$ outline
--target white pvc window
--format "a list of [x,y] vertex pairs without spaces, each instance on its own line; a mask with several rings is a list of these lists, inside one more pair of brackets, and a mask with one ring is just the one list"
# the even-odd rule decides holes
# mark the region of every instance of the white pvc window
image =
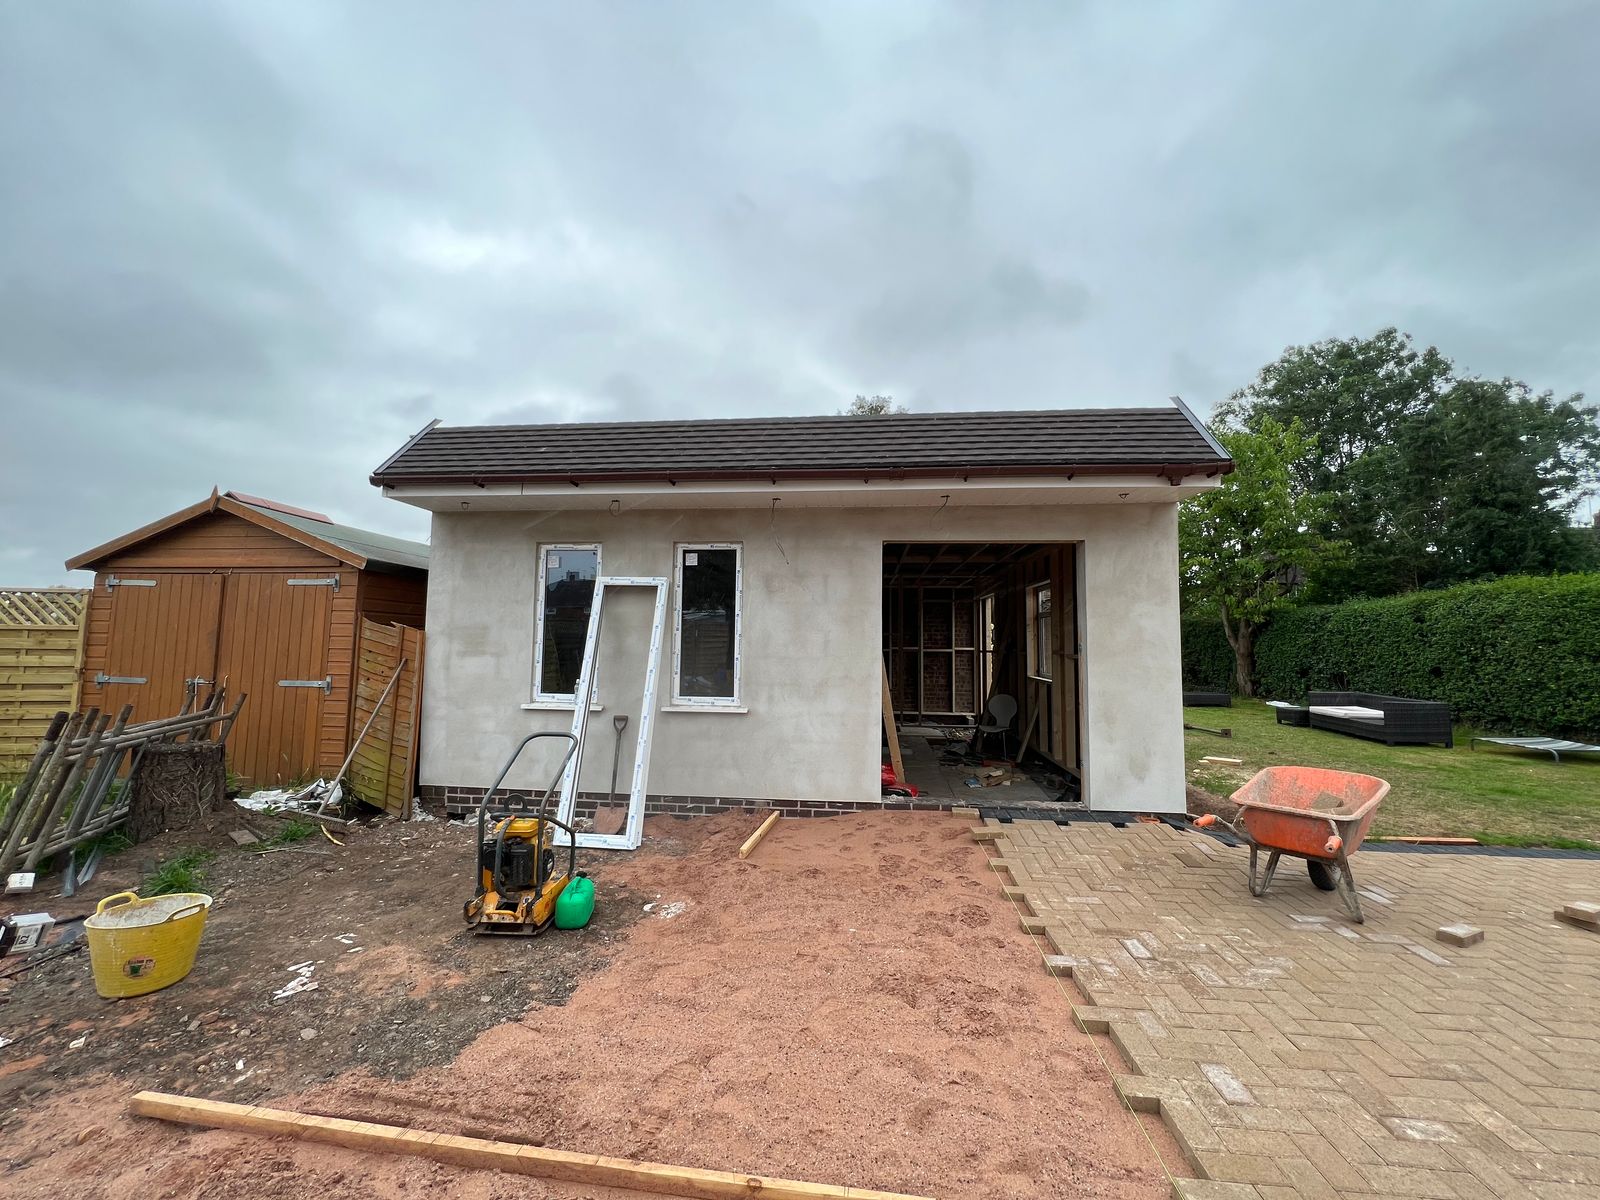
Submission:
[[1043,680],[1051,680],[1053,671],[1052,638],[1052,597],[1050,584],[1039,584],[1028,589],[1029,672],[1033,677]]
[[736,543],[679,544],[675,547],[674,592],[673,705],[713,707],[739,705],[741,652],[742,546]]
[[533,700],[571,704],[581,668],[596,578],[600,575],[600,545],[585,545],[559,544],[539,547],[533,688]]

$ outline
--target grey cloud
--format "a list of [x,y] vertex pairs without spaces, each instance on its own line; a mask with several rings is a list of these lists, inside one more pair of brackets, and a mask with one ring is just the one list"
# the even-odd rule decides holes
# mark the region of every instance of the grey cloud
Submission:
[[63,558],[222,486],[278,497],[399,534],[425,534],[425,516],[377,496],[366,474],[424,421],[567,420],[835,411],[856,392],[890,392],[918,409],[1156,402],[1178,392],[1204,410],[1290,343],[1398,324],[1482,372],[1572,391],[1593,383],[1600,238],[1594,218],[1600,79],[1583,56],[1600,38],[1600,9],[1585,3],[1093,4],[448,5],[296,3],[64,0],[0,8],[0,584],[64,582]]

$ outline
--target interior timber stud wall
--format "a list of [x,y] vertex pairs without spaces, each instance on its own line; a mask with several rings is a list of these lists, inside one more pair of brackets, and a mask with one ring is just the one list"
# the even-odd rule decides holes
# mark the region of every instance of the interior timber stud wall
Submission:
[[198,678],[227,686],[230,696],[249,695],[228,743],[228,770],[256,786],[274,786],[336,772],[350,747],[360,619],[383,623],[422,624],[427,572],[373,565],[334,546],[315,548],[230,510],[212,508],[82,563],[96,571],[87,606],[79,704],[113,712],[131,702],[135,721],[176,713],[183,702],[186,679]]
[[[1019,702],[1017,738],[1034,726],[1031,748],[1065,770],[1080,773],[1079,735],[1082,686],[1076,615],[1077,545],[1050,545],[1008,567],[996,604],[996,645],[995,690],[1013,695]],[[1035,674],[1029,659],[1030,593],[1042,583],[1051,586],[1051,677],[1047,680]]]
[[[1033,727],[1029,748],[1074,775],[1082,771],[1079,737],[1082,687],[1077,616],[1077,544],[886,545],[883,611],[885,661],[889,668],[895,710],[903,721],[971,716],[983,711],[990,694],[1011,694],[1019,703],[1011,748]],[[1030,661],[1030,597],[1040,584],[1051,587],[1049,680],[1035,674]],[[994,628],[992,652],[986,650],[981,620],[985,598],[991,599]],[[963,683],[957,664],[970,661],[970,684]]]
[[910,584],[887,585],[884,599],[885,645],[891,672],[891,688],[896,710],[905,717],[976,717],[985,699],[978,694],[978,625],[976,595],[972,588],[925,588]]

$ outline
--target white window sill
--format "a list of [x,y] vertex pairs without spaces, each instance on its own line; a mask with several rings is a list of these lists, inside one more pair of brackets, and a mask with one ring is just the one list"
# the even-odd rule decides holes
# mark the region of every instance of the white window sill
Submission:
[[[576,702],[572,700],[538,700],[522,703],[519,708],[526,711],[573,711]],[[598,701],[592,701],[588,709],[592,712],[604,712],[603,705]]]
[[747,706],[732,704],[704,704],[700,705],[678,704],[670,704],[661,706],[659,712],[682,713],[711,713],[734,714],[748,714],[749,710]]

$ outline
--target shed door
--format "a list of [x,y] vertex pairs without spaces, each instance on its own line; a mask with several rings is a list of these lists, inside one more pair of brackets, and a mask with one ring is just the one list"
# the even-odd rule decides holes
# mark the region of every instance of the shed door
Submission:
[[326,697],[327,657],[333,589],[313,572],[290,573],[235,573],[229,577],[223,607],[218,673],[228,683],[230,698],[247,691],[248,698],[229,740],[229,769],[258,787],[271,787],[311,778],[317,762],[318,732]]
[[100,684],[100,691],[86,693],[85,702],[97,704],[103,712],[115,714],[125,704],[133,704],[135,721],[148,721],[178,714],[185,700],[187,679],[215,680],[218,621],[224,582],[220,574],[150,574],[111,575],[110,628],[104,668],[87,682]]

